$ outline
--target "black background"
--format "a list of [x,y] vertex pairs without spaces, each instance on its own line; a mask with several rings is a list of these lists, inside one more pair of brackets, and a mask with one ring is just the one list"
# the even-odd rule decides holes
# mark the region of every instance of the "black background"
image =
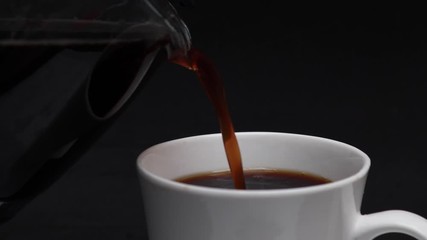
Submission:
[[[373,160],[365,194],[362,212],[369,213],[391,209],[400,209],[415,212],[427,218],[426,170],[427,160],[425,156],[427,103],[425,14],[420,6],[385,5],[337,6],[280,3],[276,1],[188,1],[173,1],[192,34],[193,45],[204,52],[216,63],[223,76],[231,112],[237,131],[271,131],[297,133],[327,137],[354,145],[368,154]],[[136,157],[143,149],[160,142],[186,136],[218,132],[218,127],[214,113],[196,78],[190,71],[165,62],[157,70],[151,80],[134,100],[126,111],[76,165],[47,191],[34,200],[11,221],[0,227],[0,239],[14,240],[25,239],[146,239],[142,206],[135,166]],[[412,239],[397,235],[388,235],[377,239]]]

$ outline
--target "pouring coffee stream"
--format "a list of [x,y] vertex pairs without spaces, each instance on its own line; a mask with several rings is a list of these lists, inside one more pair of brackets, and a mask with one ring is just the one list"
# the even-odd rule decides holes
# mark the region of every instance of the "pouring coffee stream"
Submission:
[[225,150],[233,181],[236,189],[245,189],[245,182],[240,151],[233,124],[229,111],[222,80],[220,75],[214,64],[200,51],[192,47],[185,55],[178,55],[173,57],[171,61],[188,69],[196,73],[207,95],[211,101],[216,113],[220,127]]

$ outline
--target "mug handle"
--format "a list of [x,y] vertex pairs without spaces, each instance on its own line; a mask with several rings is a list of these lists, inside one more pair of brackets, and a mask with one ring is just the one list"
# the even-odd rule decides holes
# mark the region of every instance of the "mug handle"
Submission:
[[387,233],[401,233],[406,234],[415,238],[419,240],[427,240],[427,219],[413,213],[405,211],[397,210],[391,210],[372,214],[360,215],[356,222],[356,225],[354,231],[354,239],[361,240],[371,240],[380,235]]

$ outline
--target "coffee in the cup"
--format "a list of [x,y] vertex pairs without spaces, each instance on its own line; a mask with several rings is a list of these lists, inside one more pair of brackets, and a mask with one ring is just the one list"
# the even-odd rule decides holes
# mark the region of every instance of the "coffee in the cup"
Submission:
[[[263,189],[284,189],[319,185],[331,182],[331,180],[311,173],[279,169],[255,169],[253,170],[246,170],[244,173],[246,185],[246,189],[258,190]],[[221,171],[219,172],[215,172],[201,173],[183,177],[176,179],[176,181],[183,183],[199,186],[230,189],[234,189],[233,179],[231,173],[228,171]]]

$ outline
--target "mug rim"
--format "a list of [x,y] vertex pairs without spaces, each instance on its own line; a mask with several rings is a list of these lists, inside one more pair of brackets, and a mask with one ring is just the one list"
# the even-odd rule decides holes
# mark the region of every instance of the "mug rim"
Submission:
[[156,144],[146,149],[138,155],[136,163],[139,177],[165,188],[181,192],[186,192],[186,194],[194,194],[216,196],[239,197],[261,197],[279,195],[285,195],[290,196],[317,193],[341,188],[345,186],[353,183],[367,176],[371,163],[369,156],[358,148],[343,142],[327,138],[310,135],[279,132],[261,132],[236,132],[237,137],[241,136],[280,135],[308,138],[318,141],[333,143],[349,149],[355,152],[362,157],[363,162],[363,166],[355,173],[342,179],[318,185],[285,189],[259,189],[255,190],[227,189],[198,186],[179,182],[159,176],[143,168],[142,164],[145,155],[159,147],[161,147],[179,142],[197,139],[217,137],[221,135],[221,133],[204,134],[180,138],[171,140]]

